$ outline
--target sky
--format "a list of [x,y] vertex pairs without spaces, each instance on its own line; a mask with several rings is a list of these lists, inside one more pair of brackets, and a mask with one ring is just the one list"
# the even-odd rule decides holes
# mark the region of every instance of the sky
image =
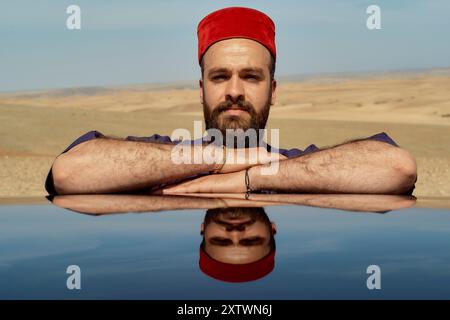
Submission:
[[[28,0],[0,1],[0,92],[95,86],[105,86],[192,81],[198,79],[200,72],[197,60],[197,47],[196,28],[199,21],[210,12],[227,6],[243,6],[258,9],[268,14],[276,23],[277,63],[276,76],[353,72],[383,72],[397,70],[450,67],[450,0],[317,0],[313,1],[293,0],[254,0],[248,1],[192,0],[132,0],[128,1],[106,0]],[[381,30],[369,30],[366,26],[367,15],[366,8],[373,3],[381,8]],[[74,4],[81,8],[81,30],[68,30],[66,26],[67,7]]]

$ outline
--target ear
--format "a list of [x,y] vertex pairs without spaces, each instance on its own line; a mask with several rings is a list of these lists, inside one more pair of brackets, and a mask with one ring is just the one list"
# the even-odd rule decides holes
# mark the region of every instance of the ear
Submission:
[[199,81],[200,99],[201,104],[203,104],[203,80],[200,79]]
[[275,104],[276,100],[276,94],[277,82],[274,78],[274,80],[272,80],[271,87],[272,94],[271,99],[271,105]]
[[273,222],[271,222],[271,226],[273,235],[275,235],[277,231],[277,228],[275,223]]
[[204,223],[201,223],[200,232],[201,235],[205,234],[204,233]]

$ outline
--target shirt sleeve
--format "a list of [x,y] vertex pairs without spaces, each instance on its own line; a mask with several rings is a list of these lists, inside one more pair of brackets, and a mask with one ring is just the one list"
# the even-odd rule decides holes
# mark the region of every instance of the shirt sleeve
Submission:
[[383,132],[376,134],[367,138],[361,140],[372,140],[384,142],[388,143],[394,146],[399,147],[397,143],[390,137],[384,132]]
[[[61,154],[65,153],[77,145],[78,145],[84,142],[98,138],[104,137],[105,136],[101,133],[97,131],[89,131],[83,135],[78,138],[65,149]],[[48,194],[53,195],[57,194],[56,190],[54,186],[54,182],[52,173],[52,169],[51,167],[45,181],[45,188],[48,193]]]
[[152,134],[154,135],[147,137],[143,137],[129,136],[125,139],[131,141],[150,142],[155,143],[174,144],[178,142],[179,141],[172,141],[170,137],[168,136],[162,136],[158,134]]

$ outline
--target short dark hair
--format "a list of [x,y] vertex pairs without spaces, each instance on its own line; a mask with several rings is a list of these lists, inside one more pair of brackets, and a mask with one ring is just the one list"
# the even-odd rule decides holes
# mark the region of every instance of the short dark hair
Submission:
[[[271,81],[274,80],[275,71],[276,67],[276,62],[273,56],[274,55],[270,55],[270,66],[269,64],[270,79]],[[200,62],[201,71],[201,75],[203,79],[204,73],[204,58],[203,56]]]

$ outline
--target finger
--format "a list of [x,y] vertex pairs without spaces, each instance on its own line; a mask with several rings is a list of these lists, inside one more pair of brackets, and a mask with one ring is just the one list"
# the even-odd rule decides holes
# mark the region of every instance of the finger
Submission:
[[191,192],[192,193],[200,192],[199,190],[201,187],[203,182],[201,181],[195,181],[198,179],[196,179],[189,181],[185,182],[166,188],[163,189],[163,194],[185,193]]
[[174,194],[186,192],[185,188],[181,186],[178,186],[174,187],[166,188],[162,189],[162,194]]
[[151,190],[150,194],[155,195],[162,195],[163,193],[163,189],[157,189],[152,191]]
[[198,197],[213,198],[230,198],[241,199],[245,199],[245,194],[239,193],[215,193],[207,192],[209,193],[204,192],[206,193],[183,193],[183,195],[190,196]]
[[168,194],[179,193],[186,189],[184,185],[184,183],[180,183],[182,184],[179,184],[167,187],[161,189],[163,195],[164,194]]

